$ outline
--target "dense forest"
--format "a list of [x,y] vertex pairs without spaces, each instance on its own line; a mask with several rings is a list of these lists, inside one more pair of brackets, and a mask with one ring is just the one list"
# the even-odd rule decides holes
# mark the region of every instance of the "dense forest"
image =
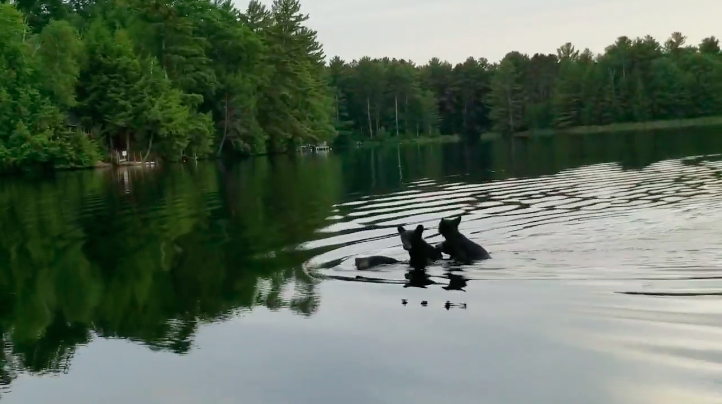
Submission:
[[332,94],[325,80],[325,57],[313,31],[303,24],[308,17],[301,13],[298,0],[275,0],[270,8],[252,0],[243,14],[229,1],[185,0],[20,0],[11,4],[0,4],[0,161],[5,169],[37,165],[68,166],[90,165],[110,150],[131,150],[131,154],[169,159],[222,153],[224,148],[243,153],[282,152],[301,142],[333,139]]
[[555,54],[527,55],[511,51],[498,63],[472,58],[455,65],[434,58],[423,66],[406,60],[361,58],[347,63],[337,57],[327,60],[315,31],[308,27],[298,0],[274,0],[270,7],[252,0],[243,12],[227,0],[0,0],[0,172],[38,166],[53,168],[89,166],[115,155],[112,151],[127,150],[139,159],[177,160],[187,157],[286,152],[308,142],[429,136],[457,134],[473,140],[486,130],[506,134],[520,131],[711,116],[722,110],[722,56],[717,38],[709,37],[698,46],[688,46],[683,35],[675,32],[663,45],[651,37],[633,39],[621,37],[600,56],[565,43]]
[[435,58],[422,67],[405,60],[364,58],[347,63],[337,57],[329,61],[329,81],[335,90],[336,120],[339,132],[345,129],[371,137],[406,135],[458,134],[474,139],[487,130],[505,134],[522,131],[620,123],[704,117],[719,114],[722,109],[722,54],[716,37],[705,38],[699,46],[685,46],[686,38],[676,31],[663,45],[650,36],[634,39],[623,36],[605,49],[605,54],[595,55],[588,49],[580,52],[570,42],[561,46],[555,54],[536,54],[532,56],[511,51],[497,64],[484,59],[468,58],[465,62],[454,65]]

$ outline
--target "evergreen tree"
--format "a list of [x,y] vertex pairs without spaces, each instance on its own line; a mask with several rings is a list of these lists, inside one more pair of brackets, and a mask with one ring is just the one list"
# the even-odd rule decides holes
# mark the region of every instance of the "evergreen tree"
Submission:
[[60,107],[66,109],[75,105],[75,87],[80,71],[80,62],[84,52],[82,43],[76,30],[66,21],[54,20],[43,28],[38,38],[37,53],[40,59],[40,67],[43,71],[44,85],[53,95],[53,101]]
[[510,54],[505,57],[500,64],[492,79],[488,103],[490,110],[489,114],[494,124],[494,130],[504,134],[513,133],[520,128],[523,122],[522,110],[523,106],[523,89],[519,82],[521,78],[517,67],[513,59],[514,56]]
[[249,25],[236,23],[244,16],[235,9],[230,1],[221,2],[205,30],[210,40],[209,56],[214,60],[215,74],[219,84],[211,107],[219,137],[216,154],[221,154],[225,146],[230,145],[232,150],[242,153],[261,153],[266,151],[266,137],[257,120],[258,89],[266,82],[269,69],[265,59],[266,48],[260,38]]
[[269,80],[260,88],[261,99],[258,105],[258,122],[268,137],[268,149],[275,152],[287,150],[303,142],[330,140],[335,133],[332,123],[332,108],[331,93],[324,79],[323,51],[316,39],[316,32],[303,25],[309,16],[301,13],[299,0],[274,0],[271,10],[272,24],[261,31],[262,37],[267,41],[268,47],[267,59],[272,69]]
[[140,61],[133,51],[133,43],[127,31],[120,29],[112,33],[103,20],[98,19],[92,24],[86,37],[86,45],[88,49],[88,62],[81,76],[80,89],[81,114],[85,117],[87,126],[102,128],[102,132],[109,148],[121,145],[123,150],[130,150],[132,138],[142,125],[141,114],[145,112],[146,91],[141,80],[143,74]]
[[[77,143],[76,134],[68,131],[65,127],[64,117],[48,95],[53,94],[55,89],[62,88],[63,83],[54,88],[45,88],[46,80],[41,69],[42,61],[35,51],[37,40],[31,36],[29,27],[24,23],[22,14],[14,6],[0,3],[0,74],[0,170],[16,170],[36,166],[74,165],[97,158],[97,151],[93,145],[79,141],[86,147],[75,149],[71,147],[73,143]],[[71,97],[59,98],[68,101]]]

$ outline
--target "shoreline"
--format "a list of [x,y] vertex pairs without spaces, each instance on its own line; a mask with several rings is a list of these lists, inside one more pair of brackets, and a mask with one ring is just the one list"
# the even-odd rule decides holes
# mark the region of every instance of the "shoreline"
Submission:
[[[658,130],[681,129],[714,126],[722,126],[722,116],[715,116],[711,117],[706,117],[672,120],[621,123],[605,125],[589,126],[582,126],[560,129],[546,129],[517,132],[513,134],[514,137],[529,138],[527,137],[547,136],[559,134],[572,135],[582,135],[612,133],[636,131],[649,131]],[[483,140],[485,135],[498,137],[500,135],[490,132],[481,135]]]
[[[625,123],[593,126],[581,126],[562,129],[545,129],[516,132],[510,136],[514,138],[528,138],[558,135],[583,135],[628,132],[642,132],[658,130],[686,129],[718,126],[722,127],[722,116],[713,116],[687,119]],[[462,141],[462,137],[458,135],[438,135],[440,136],[412,138],[402,137],[398,138],[394,137],[379,140],[373,139],[363,140],[361,145],[355,146],[354,142],[359,140],[354,140],[351,144],[334,147],[341,150],[396,145],[431,144],[456,143]],[[96,164],[84,167],[56,167],[48,172],[61,172],[129,167],[158,167],[160,163],[143,165],[139,162],[132,162],[116,165],[98,160]],[[485,132],[479,135],[480,140],[485,141],[495,140],[504,137],[498,132]],[[15,176],[22,175],[22,172],[0,172],[0,177]],[[244,158],[274,155],[269,153],[263,153],[244,156]],[[211,161],[219,159],[214,156],[206,158],[198,159],[198,161]],[[294,152],[280,153],[281,154],[302,154]]]
[[[417,144],[440,143],[452,143],[461,141],[461,137],[458,135],[438,135],[440,136],[428,137],[409,138],[407,137],[392,137],[381,140],[373,139],[355,140],[348,145],[343,146],[343,148],[353,148],[357,147],[353,143],[357,141],[361,141],[362,145],[358,146],[359,148],[392,145],[408,145]],[[340,148],[342,147],[338,146],[336,147]]]

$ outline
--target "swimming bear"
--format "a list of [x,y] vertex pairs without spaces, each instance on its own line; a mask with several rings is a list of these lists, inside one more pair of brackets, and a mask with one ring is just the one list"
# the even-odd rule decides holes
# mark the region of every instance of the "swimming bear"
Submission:
[[439,226],[439,233],[446,239],[439,245],[439,249],[444,253],[450,256],[452,260],[462,263],[468,264],[475,260],[481,260],[490,259],[491,255],[479,244],[475,243],[459,232],[458,227],[461,221],[461,216],[454,219],[441,219]]
[[[418,225],[413,231],[407,230],[402,226],[398,226],[397,229],[401,239],[403,248],[408,251],[410,256],[409,263],[414,269],[423,269],[428,265],[442,258],[441,248],[432,246],[423,239],[422,234],[425,229],[422,225]],[[380,265],[400,263],[401,261],[389,257],[379,256],[372,256],[368,257],[355,258],[355,265],[358,270],[366,270],[374,267]]]

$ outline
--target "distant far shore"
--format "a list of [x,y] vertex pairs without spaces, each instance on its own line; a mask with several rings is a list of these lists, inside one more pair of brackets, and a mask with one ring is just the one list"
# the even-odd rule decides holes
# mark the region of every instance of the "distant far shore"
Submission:
[[[713,117],[706,117],[675,120],[665,120],[641,122],[619,123],[607,125],[589,126],[581,126],[562,129],[546,129],[535,131],[526,131],[514,133],[515,137],[545,136],[557,134],[573,134],[578,135],[640,131],[662,130],[691,128],[713,126],[722,126],[722,116],[715,116]],[[492,133],[486,133],[481,135],[482,139],[486,139],[498,137],[498,134]]]

